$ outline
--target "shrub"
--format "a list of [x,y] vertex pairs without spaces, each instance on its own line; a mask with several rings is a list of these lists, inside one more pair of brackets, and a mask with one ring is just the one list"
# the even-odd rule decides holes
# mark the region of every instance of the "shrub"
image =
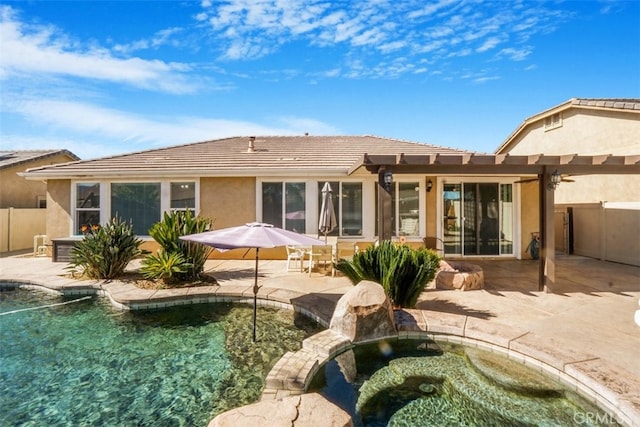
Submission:
[[425,248],[413,249],[405,245],[400,245],[387,241],[383,241],[377,246],[370,247],[365,250],[354,255],[352,260],[340,259],[335,267],[348,277],[352,283],[356,284],[363,280],[368,280],[380,283],[395,307],[413,308],[427,283],[433,280],[439,267],[440,257],[434,252]]
[[188,274],[192,267],[191,263],[187,262],[181,254],[177,252],[168,252],[163,249],[159,249],[156,255],[148,255],[142,262],[143,265],[142,270],[143,276],[148,279],[160,279],[166,284],[172,284],[181,280],[181,278]]
[[193,280],[199,278],[204,270],[204,264],[213,249],[200,243],[183,241],[179,239],[180,236],[204,232],[211,228],[213,221],[200,217],[194,216],[190,210],[182,211],[165,212],[163,220],[153,225],[149,231],[150,235],[161,247],[156,256],[150,255],[143,260],[141,271],[148,279],[161,279],[167,283],[172,282]]
[[101,227],[97,226],[87,227],[84,231],[84,238],[73,247],[71,254],[72,260],[69,269],[75,272],[79,268],[86,277],[93,279],[112,279],[121,275],[130,261],[141,253],[139,246],[143,242],[134,235],[132,223],[128,224],[116,217]]

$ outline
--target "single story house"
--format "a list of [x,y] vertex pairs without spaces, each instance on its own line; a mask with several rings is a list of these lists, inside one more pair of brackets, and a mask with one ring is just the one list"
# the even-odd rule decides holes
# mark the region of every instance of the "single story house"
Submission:
[[[340,239],[361,243],[396,238],[420,244],[425,237],[437,238],[439,248],[448,257],[523,257],[531,232],[554,233],[543,221],[553,215],[553,192],[550,184],[557,168],[610,174],[615,170],[640,173],[640,157],[610,156],[556,156],[536,155],[518,156],[486,154],[374,136],[277,136],[235,137],[31,169],[24,174],[26,179],[47,180],[47,233],[52,239],[79,236],[83,225],[105,222],[115,215],[132,221],[137,234],[144,236],[153,223],[160,220],[163,212],[178,209],[190,209],[200,215],[215,219],[215,229],[256,221],[260,221],[307,234],[317,234],[322,185],[328,181],[332,187],[338,225],[334,233]],[[544,240],[540,258],[553,283],[553,250],[545,249]],[[526,177],[539,177],[539,191],[522,191],[518,182]],[[285,256],[283,250],[266,252],[264,256]]]

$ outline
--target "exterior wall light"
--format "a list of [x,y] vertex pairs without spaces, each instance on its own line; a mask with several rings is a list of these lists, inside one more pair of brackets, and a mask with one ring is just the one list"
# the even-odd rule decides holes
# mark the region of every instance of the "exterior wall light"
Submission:
[[548,189],[551,190],[555,190],[558,186],[560,183],[562,179],[560,174],[557,169],[551,174],[550,179],[550,181],[548,185]]
[[433,183],[431,179],[430,178],[427,182],[426,187],[426,191],[429,192],[431,191],[433,187]]
[[390,191],[392,183],[393,183],[393,175],[391,171],[390,170],[386,170],[384,173],[384,181],[385,187],[387,191]]

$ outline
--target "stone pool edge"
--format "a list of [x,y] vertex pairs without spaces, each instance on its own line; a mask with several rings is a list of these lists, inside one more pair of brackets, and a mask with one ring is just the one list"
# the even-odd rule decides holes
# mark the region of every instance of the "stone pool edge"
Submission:
[[[429,311],[404,309],[395,311],[398,332],[386,339],[426,339],[465,345],[501,354],[557,379],[569,389],[604,410],[624,426],[640,426],[640,383],[617,366],[601,358],[579,351],[563,348],[561,344],[547,338],[538,337],[530,331],[466,315]],[[3,278],[0,288],[14,287],[35,288],[68,296],[97,295],[107,297],[116,308],[124,310],[144,310],[191,304],[220,302],[253,303],[253,286],[210,286],[176,289],[151,290],[138,288],[132,284],[116,281],[82,281],[59,277],[45,283],[35,280],[16,280]],[[296,352],[286,352],[267,375],[261,400],[278,400],[288,396],[306,393],[313,377],[326,362],[341,352],[354,346],[349,340],[328,329],[304,340],[301,349]],[[328,327],[334,303],[321,297],[305,298],[310,296],[300,292],[262,286],[257,295],[258,305],[293,310],[313,319],[324,327]]]

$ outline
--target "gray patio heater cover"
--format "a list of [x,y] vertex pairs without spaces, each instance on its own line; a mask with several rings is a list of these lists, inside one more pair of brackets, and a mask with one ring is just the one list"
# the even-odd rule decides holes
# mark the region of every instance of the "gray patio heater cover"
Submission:
[[334,230],[337,226],[336,216],[332,198],[332,190],[329,182],[326,181],[321,191],[322,193],[322,202],[318,229],[325,237],[325,244],[326,242],[327,234]]
[[259,288],[257,284],[258,272],[259,248],[272,248],[289,245],[296,245],[307,246],[323,244],[320,240],[304,235],[290,231],[275,227],[270,224],[255,222],[238,226],[189,235],[181,236],[180,240],[195,242],[210,246],[222,251],[243,248],[256,248],[254,287],[253,288],[254,298],[253,341],[256,342],[256,325],[257,293]]

